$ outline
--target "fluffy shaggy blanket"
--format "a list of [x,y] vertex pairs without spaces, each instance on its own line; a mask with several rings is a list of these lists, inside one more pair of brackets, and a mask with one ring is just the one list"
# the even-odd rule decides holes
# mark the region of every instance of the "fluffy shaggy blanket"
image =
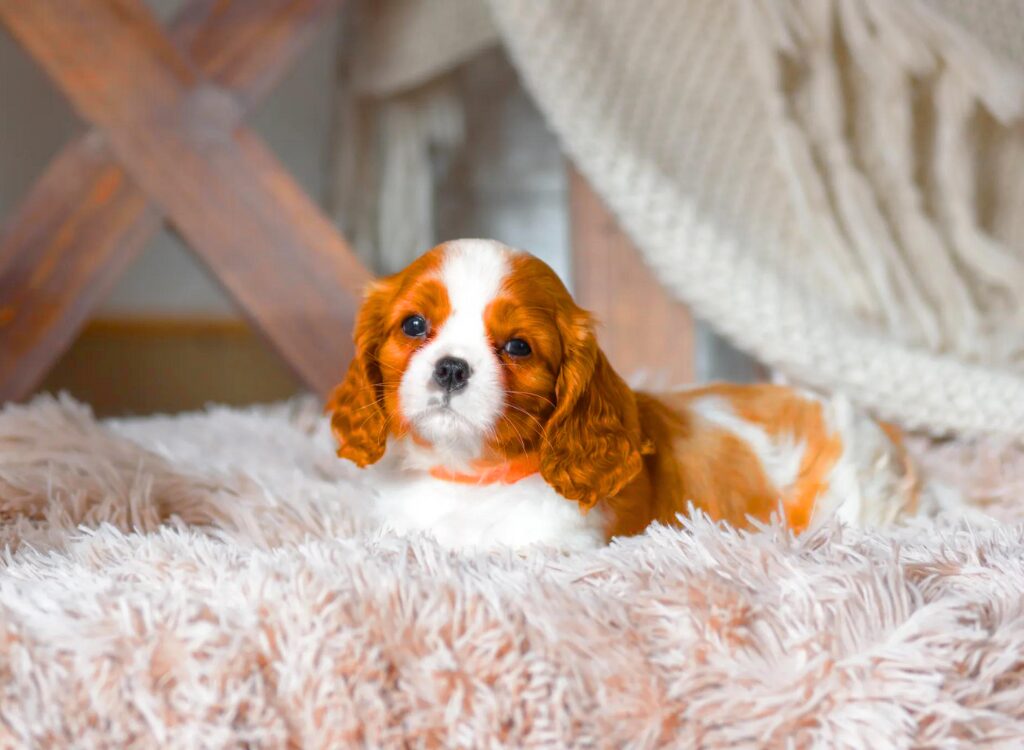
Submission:
[[510,553],[452,554],[429,541],[376,535],[364,519],[368,493],[353,470],[336,458],[315,407],[307,402],[243,411],[217,408],[181,417],[97,422],[87,409],[66,400],[43,399],[0,413],[0,532],[5,553],[0,568],[0,744],[4,747],[218,747],[463,746],[937,747],[1020,746],[1024,741],[1024,528],[1013,521],[1023,515],[1024,465],[1019,450],[947,445],[928,454],[933,468],[959,479],[1004,522],[978,530],[948,519],[922,520],[884,532],[832,527],[796,540],[775,526],[744,535],[695,518],[680,530],[658,528],[600,551],[566,557],[543,549],[522,558]]

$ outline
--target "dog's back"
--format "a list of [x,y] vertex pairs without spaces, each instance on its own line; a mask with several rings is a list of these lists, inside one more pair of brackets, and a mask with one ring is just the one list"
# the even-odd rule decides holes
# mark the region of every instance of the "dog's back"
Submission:
[[614,515],[612,534],[633,533],[654,520],[670,523],[691,504],[714,518],[743,528],[751,519],[766,520],[779,509],[796,532],[833,513],[852,523],[887,523],[916,508],[919,484],[896,431],[857,411],[842,399],[826,400],[786,386],[716,384],[659,395],[636,394],[644,436],[649,440],[644,473],[608,504]]

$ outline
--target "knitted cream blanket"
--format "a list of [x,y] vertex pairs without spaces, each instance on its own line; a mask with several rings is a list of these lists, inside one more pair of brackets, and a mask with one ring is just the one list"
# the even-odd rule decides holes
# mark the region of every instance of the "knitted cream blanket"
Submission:
[[[446,73],[498,39],[505,43],[541,110],[566,150],[617,214],[665,285],[719,331],[793,380],[849,396],[890,420],[935,433],[1024,435],[1024,81],[1024,5],[1017,0],[584,0],[489,0],[490,18],[477,0],[363,0],[355,2],[354,87],[380,104],[385,132],[377,209],[366,202],[368,176],[341,169],[337,185],[348,186],[357,245],[374,244],[358,221],[381,224],[377,261],[389,268],[401,266],[431,237],[431,149],[459,141],[459,107]],[[369,150],[358,137],[349,135],[346,164]],[[361,132],[353,121],[343,131]]]
[[1024,435],[1024,6],[1014,0],[978,3],[949,0],[649,0],[629,4],[615,0],[494,0],[490,5],[503,40],[567,152],[614,209],[664,283],[739,346],[799,381],[850,396],[888,419],[936,433]]
[[[571,156],[619,217],[665,285],[735,343],[791,378],[830,392],[842,392],[886,418],[930,433],[1024,435],[1024,91],[1024,6],[1017,0],[560,0],[489,0],[490,18],[478,0],[356,0],[352,87],[380,106],[384,132],[377,199],[368,199],[367,145],[356,135],[346,135],[335,183],[353,195],[332,201],[349,208],[352,236],[386,268],[400,267],[432,237],[431,158],[434,147],[459,141],[459,107],[446,73],[498,39],[505,43],[540,108]],[[375,242],[359,222],[382,226]],[[344,133],[360,133],[357,122],[347,122]],[[367,174],[340,167],[360,163]]]

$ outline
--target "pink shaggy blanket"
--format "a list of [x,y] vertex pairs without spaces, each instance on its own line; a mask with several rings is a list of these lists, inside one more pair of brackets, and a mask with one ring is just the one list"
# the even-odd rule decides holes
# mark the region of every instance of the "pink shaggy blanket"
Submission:
[[355,471],[333,457],[330,439],[310,402],[243,411],[218,408],[181,417],[99,422],[75,402],[45,398],[0,413],[0,532],[5,553],[0,568],[0,746],[5,747],[488,747],[963,747],[1024,745],[1024,527],[1024,455],[1017,449],[951,444],[928,449],[926,460],[1002,520],[983,530],[942,518],[879,532],[832,527],[796,540],[777,527],[743,535],[696,518],[680,530],[659,528],[596,552],[567,556],[541,550],[522,557],[509,553],[453,554],[426,540],[378,536],[363,518],[367,495]]

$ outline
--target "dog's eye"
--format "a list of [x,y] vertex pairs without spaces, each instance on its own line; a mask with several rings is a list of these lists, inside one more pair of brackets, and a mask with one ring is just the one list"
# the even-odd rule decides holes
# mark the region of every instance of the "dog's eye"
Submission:
[[425,335],[427,331],[427,323],[424,317],[420,315],[412,315],[403,320],[401,326],[403,333],[410,337],[420,337]]
[[531,353],[531,349],[527,342],[521,339],[510,339],[504,346],[504,351],[512,357],[523,357],[527,356]]

